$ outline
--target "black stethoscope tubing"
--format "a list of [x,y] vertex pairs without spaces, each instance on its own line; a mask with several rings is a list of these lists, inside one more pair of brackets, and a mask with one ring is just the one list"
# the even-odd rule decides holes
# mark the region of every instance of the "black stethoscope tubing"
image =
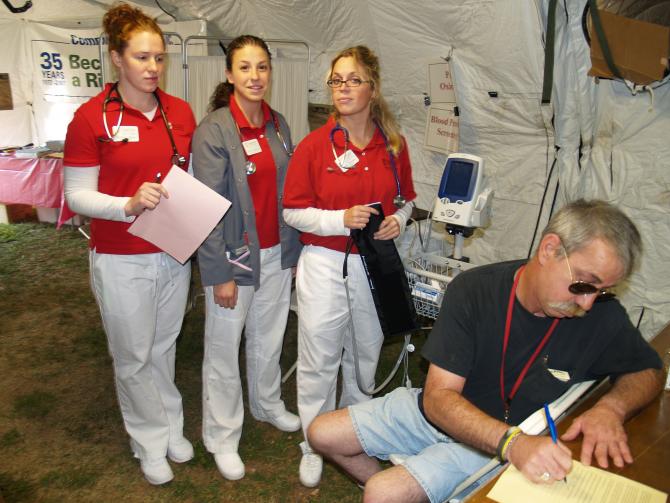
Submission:
[[[102,111],[103,123],[107,137],[99,137],[97,141],[104,142],[113,142],[120,126],[125,109],[125,105],[118,89],[118,81],[112,85],[103,102]],[[171,157],[172,164],[182,167],[186,164],[186,158],[179,154],[172,132],[172,128],[168,120],[157,92],[155,90],[153,93],[170,141],[173,153]],[[106,117],[108,104],[115,102],[119,104],[119,116],[116,125],[112,131],[115,134],[110,134]],[[129,142],[128,138],[124,138],[118,141],[125,143]],[[111,96],[115,91],[117,96]]]
[[[384,141],[386,150],[388,154],[396,186],[397,192],[393,200],[394,205],[398,208],[402,207],[406,204],[406,200],[401,192],[401,187],[395,157],[391,151],[387,137],[383,130],[376,121],[375,124],[379,131]],[[348,151],[349,135],[348,130],[340,125],[338,122],[331,130],[329,136],[334,156],[337,162],[337,156],[335,148],[334,136],[337,131],[342,131],[345,140],[344,147],[344,153]],[[343,168],[347,170],[351,168]]]

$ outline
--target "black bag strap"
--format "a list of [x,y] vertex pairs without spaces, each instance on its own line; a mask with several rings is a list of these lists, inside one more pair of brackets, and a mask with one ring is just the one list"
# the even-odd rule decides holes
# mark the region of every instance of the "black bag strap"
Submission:
[[553,83],[554,57],[555,35],[556,12],[557,0],[550,0],[548,10],[547,24],[545,40],[545,55],[543,81],[542,98],[542,104],[550,103],[552,91]]
[[610,71],[615,77],[623,80],[623,77],[615,63],[610,50],[602,25],[598,9],[597,8],[596,0],[588,0],[589,7],[591,12],[591,16],[595,32],[606,63]]

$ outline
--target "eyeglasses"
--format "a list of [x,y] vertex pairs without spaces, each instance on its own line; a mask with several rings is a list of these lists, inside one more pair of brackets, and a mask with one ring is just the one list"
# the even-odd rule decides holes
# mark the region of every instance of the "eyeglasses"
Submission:
[[348,88],[354,87],[358,87],[364,83],[370,83],[372,80],[363,80],[359,78],[355,77],[346,80],[338,79],[340,78],[330,79],[327,81],[327,85],[332,88],[338,88],[345,84]]
[[562,243],[561,244],[561,248],[563,251],[566,261],[571,279],[571,283],[568,287],[569,292],[576,295],[591,295],[596,294],[598,295],[597,300],[605,300],[615,298],[615,293],[607,289],[601,289],[590,283],[578,280],[575,280],[571,269],[567,252]]

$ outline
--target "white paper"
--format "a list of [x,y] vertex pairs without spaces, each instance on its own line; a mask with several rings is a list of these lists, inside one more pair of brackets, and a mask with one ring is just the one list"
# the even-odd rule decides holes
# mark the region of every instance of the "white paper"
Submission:
[[500,503],[533,503],[537,502],[548,503],[666,503],[667,494],[640,483],[595,467],[584,465],[577,461],[573,461],[573,468],[567,477],[567,482],[557,481],[551,484],[536,484],[530,481],[512,465],[505,471],[487,496]]

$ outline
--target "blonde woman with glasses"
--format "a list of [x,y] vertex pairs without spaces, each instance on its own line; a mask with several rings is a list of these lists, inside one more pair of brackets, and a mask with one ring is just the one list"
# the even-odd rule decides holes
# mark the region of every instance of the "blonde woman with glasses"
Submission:
[[[342,366],[342,391],[339,403],[340,407],[368,400],[369,396],[360,390],[356,378],[352,339],[354,333],[363,389],[372,389],[383,336],[365,271],[354,247],[347,264],[351,311],[346,296],[343,271],[350,230],[363,229],[378,211],[368,204],[380,202],[385,217],[374,237],[381,240],[393,239],[399,236],[411,212],[411,201],[415,199],[408,148],[382,95],[379,60],[368,47],[358,46],[341,51],[332,61],[328,81],[335,111],[325,125],[311,133],[300,143],[290,164],[284,195],[284,215],[287,222],[302,232],[301,240],[305,246],[299,259],[296,281],[299,315],[298,365],[297,369],[298,407],[304,433],[317,415],[335,408],[338,373]],[[305,441],[301,445],[300,482],[307,487],[314,487],[321,481],[322,459]]]

